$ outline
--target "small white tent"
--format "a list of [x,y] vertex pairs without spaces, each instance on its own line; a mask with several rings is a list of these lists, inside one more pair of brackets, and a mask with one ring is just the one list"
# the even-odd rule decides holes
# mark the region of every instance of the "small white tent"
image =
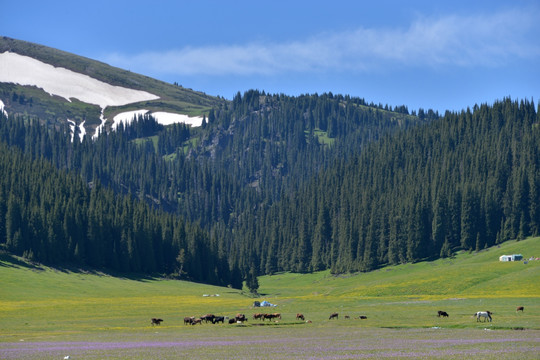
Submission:
[[515,254],[511,255],[503,255],[499,257],[499,261],[519,261],[523,259],[523,255],[519,254]]

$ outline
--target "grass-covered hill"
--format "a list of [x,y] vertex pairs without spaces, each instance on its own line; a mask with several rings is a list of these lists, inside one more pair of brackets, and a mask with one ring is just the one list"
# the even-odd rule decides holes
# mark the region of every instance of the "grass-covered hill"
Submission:
[[[151,316],[165,319],[162,328],[173,335],[192,330],[183,324],[183,316],[200,316],[208,313],[229,316],[244,312],[250,319],[244,326],[251,327],[261,323],[250,318],[256,312],[282,313],[280,322],[265,322],[278,327],[290,325],[325,327],[330,326],[412,328],[430,327],[512,329],[540,329],[540,289],[537,282],[540,277],[540,260],[499,263],[499,255],[521,253],[527,259],[540,255],[540,238],[530,238],[519,242],[513,241],[475,253],[462,252],[450,259],[387,267],[374,272],[333,277],[327,271],[310,274],[284,273],[260,278],[260,298],[254,298],[239,290],[168,279],[126,276],[112,276],[101,273],[57,269],[31,263],[3,254],[0,259],[0,277],[2,288],[0,295],[0,341],[11,341],[21,339],[56,338],[60,336],[79,335],[94,337],[103,332],[112,338],[149,329]],[[486,310],[494,312],[492,323],[477,323],[472,316],[475,312]],[[278,306],[270,308],[252,308],[253,300],[266,300]],[[340,315],[338,322],[328,321],[328,315],[337,311]],[[437,318],[437,310],[447,311],[451,315],[447,318]],[[296,320],[296,313],[303,313],[309,323]],[[227,325],[217,325],[214,331],[223,331]],[[524,306],[525,312],[516,313],[516,306]],[[207,324],[196,330],[206,333]],[[367,316],[366,320],[355,319],[361,315]]]

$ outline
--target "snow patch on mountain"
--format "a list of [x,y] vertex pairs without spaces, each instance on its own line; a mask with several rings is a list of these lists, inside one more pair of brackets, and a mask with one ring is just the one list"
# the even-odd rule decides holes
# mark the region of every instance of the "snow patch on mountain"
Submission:
[[86,135],[86,131],[84,127],[84,125],[85,121],[84,121],[79,125],[77,126],[75,121],[69,119],[66,121],[68,121],[71,132],[71,142],[73,142],[76,129],[77,131],[77,128],[79,133],[78,135],[81,142],[82,142],[85,135]]
[[[166,125],[170,125],[176,123],[184,123],[193,127],[201,126],[203,119],[204,118],[200,116],[190,117],[187,115],[165,112],[151,112],[150,114],[154,117],[159,124]],[[135,116],[144,115],[150,112],[144,109],[139,110],[124,112],[117,115],[113,118],[114,122],[111,129],[116,129],[120,123],[127,124],[131,123]]]
[[74,98],[87,103],[98,105],[103,109],[108,106],[119,106],[141,101],[160,99],[156,95],[143,91],[130,89],[118,86],[114,86],[77,72],[47,64],[33,58],[6,51],[0,55],[0,82],[13,83],[41,88],[47,93],[65,98],[69,101]]
[[[105,130],[106,119],[103,114],[104,110],[107,106],[119,106],[144,101],[159,99],[156,95],[143,91],[110,85],[86,75],[63,68],[53,66],[30,57],[6,51],[0,54],[0,82],[13,83],[25,86],[35,86],[50,94],[62,97],[69,101],[76,99],[83,102],[97,105],[101,107],[101,123],[97,128],[93,136],[94,140],[101,132]],[[160,124],[167,125],[175,123],[185,123],[192,126],[198,126],[202,124],[203,116],[190,117],[186,115],[164,112],[156,112],[152,114]],[[121,122],[126,124],[130,123],[135,115],[148,113],[150,111],[142,109],[143,110],[129,111],[114,116],[112,129],[116,129]],[[68,120],[72,133],[72,140],[76,127],[78,129],[81,140],[86,133],[84,122],[77,126],[72,120]],[[4,105],[0,100],[0,111],[5,113]]]
[[116,130],[118,126],[122,123],[125,125],[129,124],[133,121],[134,117],[148,113],[148,110],[142,109],[143,110],[139,110],[124,112],[117,115],[113,118],[113,122],[112,129]]
[[0,100],[0,113],[3,113],[7,118],[8,116],[8,115],[4,108],[5,108],[5,107],[4,103]]
[[157,119],[158,123],[165,125],[169,125],[175,123],[184,123],[192,126],[193,127],[197,127],[202,125],[203,117],[200,116],[190,117],[187,115],[173,113],[161,112],[153,112],[152,115]]

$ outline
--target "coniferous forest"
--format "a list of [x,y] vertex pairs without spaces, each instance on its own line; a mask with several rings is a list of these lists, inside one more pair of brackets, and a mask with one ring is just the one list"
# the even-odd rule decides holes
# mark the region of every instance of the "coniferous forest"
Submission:
[[329,94],[291,97],[250,90],[212,108],[199,129],[179,124],[162,127],[150,116],[139,116],[129,125],[101,135],[96,139],[71,137],[69,127],[35,118],[0,115],[0,241],[10,252],[49,264],[84,266],[108,271],[172,274],[196,281],[239,287],[250,276],[286,271],[307,272],[329,269],[334,273],[369,271],[385,265],[451,256],[458,249],[477,251],[498,243],[540,234],[540,115],[532,101],[507,99],[441,115],[431,110],[408,111],[407,107],[366,103],[365,99]]

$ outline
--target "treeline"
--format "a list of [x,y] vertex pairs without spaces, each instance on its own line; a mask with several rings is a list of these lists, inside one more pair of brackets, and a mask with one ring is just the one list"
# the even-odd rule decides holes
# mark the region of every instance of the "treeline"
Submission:
[[199,227],[188,223],[177,216],[153,209],[145,203],[128,196],[119,195],[95,182],[88,185],[77,175],[58,170],[45,158],[32,160],[16,148],[0,143],[0,199],[0,241],[10,252],[36,261],[57,265],[80,266],[124,272],[175,274],[187,279],[218,285],[229,285],[241,289],[243,279],[238,268],[229,265],[225,249],[220,249],[216,240]]
[[261,274],[287,270],[305,272],[331,268],[334,273],[371,270],[387,264],[396,264],[450,256],[458,249],[477,251],[509,239],[517,239],[540,234],[540,118],[532,102],[506,99],[491,106],[483,105],[457,113],[447,112],[443,118],[426,125],[383,137],[353,157],[340,161],[316,177],[309,185],[268,208],[261,208],[253,217],[258,221],[246,221],[236,233],[243,233],[243,241],[238,241],[245,262],[251,262]]

